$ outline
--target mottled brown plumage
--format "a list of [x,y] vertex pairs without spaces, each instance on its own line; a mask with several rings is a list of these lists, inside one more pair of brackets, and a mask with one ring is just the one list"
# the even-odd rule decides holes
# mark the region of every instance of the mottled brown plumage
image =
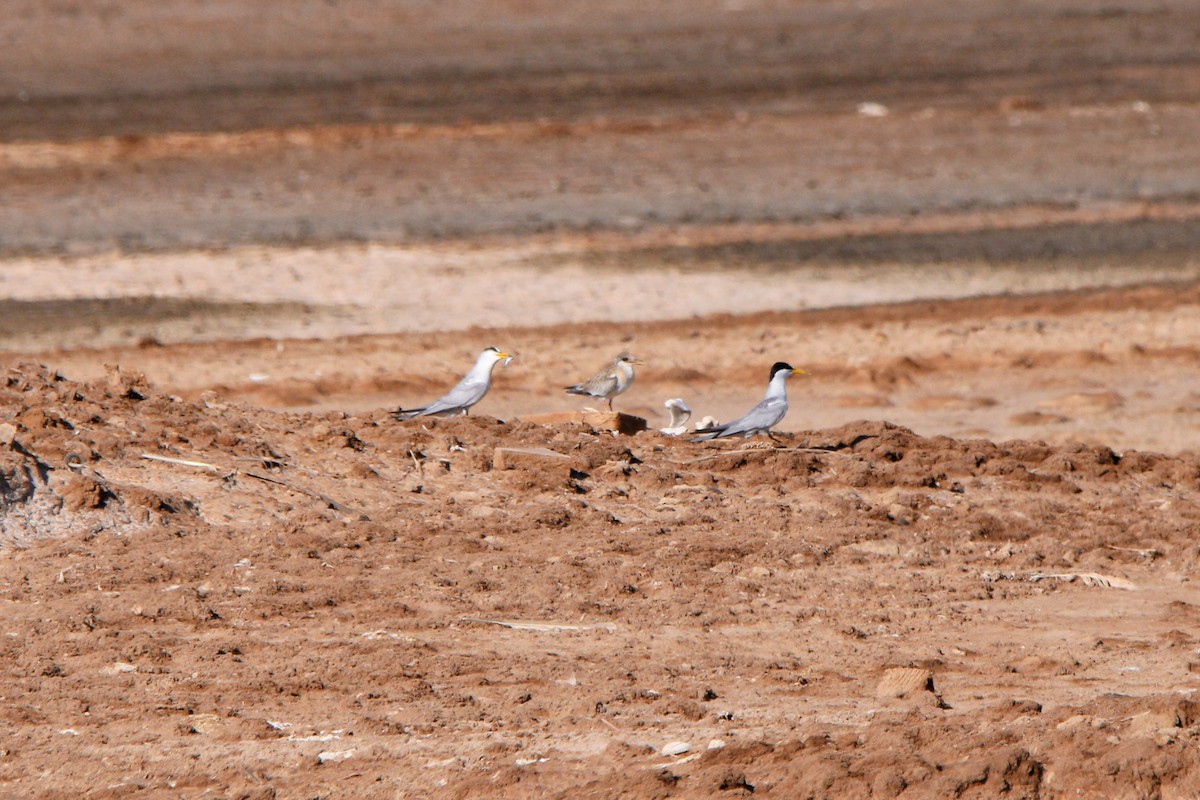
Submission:
[[590,378],[565,389],[568,393],[598,398],[607,400],[610,412],[613,398],[627,390],[634,380],[633,365],[644,363],[627,352],[622,352],[610,364]]

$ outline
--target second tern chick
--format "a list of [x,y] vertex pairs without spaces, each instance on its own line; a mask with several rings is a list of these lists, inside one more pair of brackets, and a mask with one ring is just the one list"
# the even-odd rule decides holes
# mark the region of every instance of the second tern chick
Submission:
[[593,397],[607,400],[610,412],[613,398],[627,390],[634,380],[634,365],[643,364],[641,360],[626,352],[622,352],[606,367],[587,380],[566,388],[567,393]]
[[666,427],[659,430],[663,433],[669,435],[679,435],[687,432],[687,422],[691,415],[692,410],[682,398],[671,398],[663,403],[670,416],[670,424]]
[[470,372],[443,397],[423,407],[412,409],[399,409],[394,413],[395,419],[404,420],[424,416],[451,416],[468,413],[470,407],[479,402],[486,394],[490,388],[493,369],[497,363],[509,363],[513,356],[495,347],[490,347],[482,351]]

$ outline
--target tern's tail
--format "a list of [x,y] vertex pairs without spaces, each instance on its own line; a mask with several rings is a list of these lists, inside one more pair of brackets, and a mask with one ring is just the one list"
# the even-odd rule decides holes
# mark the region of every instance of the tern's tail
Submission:
[[727,426],[719,426],[707,429],[690,438],[689,441],[694,442],[704,441],[719,437],[721,435],[725,432]]

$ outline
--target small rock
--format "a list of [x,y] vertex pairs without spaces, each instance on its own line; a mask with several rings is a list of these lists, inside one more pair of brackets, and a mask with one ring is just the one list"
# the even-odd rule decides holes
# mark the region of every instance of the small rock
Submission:
[[[900,552],[900,545],[892,540],[882,539],[856,542],[844,545],[841,549],[846,551],[868,555],[873,555],[891,558],[899,556]],[[904,508],[901,513],[908,512],[909,509]]]
[[493,469],[499,471],[515,469],[526,467],[536,467],[556,463],[567,465],[573,461],[572,457],[544,448],[518,448],[496,447],[493,452]]
[[356,752],[356,748],[339,751],[325,751],[318,754],[317,759],[318,763],[322,764],[330,762],[342,761],[351,757]]
[[719,739],[713,739],[708,742],[707,749],[712,750],[721,749],[725,747],[727,743],[723,740]]
[[1091,723],[1092,717],[1085,715],[1074,715],[1064,720],[1056,725],[1056,729],[1061,730],[1065,730]]
[[613,431],[625,435],[632,435],[648,429],[647,419],[619,412],[584,411],[582,412],[560,412],[522,416],[521,421],[542,425],[556,425],[564,423],[575,423],[588,425],[593,428]]
[[877,687],[876,696],[880,698],[901,698],[925,691],[934,692],[933,674],[929,669],[913,668],[892,668],[885,672]]
[[227,725],[227,721],[217,715],[201,713],[191,716],[188,720],[189,724],[187,725],[186,732],[195,734],[206,735],[210,735],[221,732]]
[[665,756],[671,756],[680,755],[689,751],[691,748],[690,744],[680,741],[675,741],[664,745],[660,752]]
[[1164,731],[1170,731],[1181,727],[1178,715],[1172,711],[1146,711],[1132,717],[1127,730],[1127,735],[1134,736],[1154,737]]
[[0,424],[0,444],[10,445],[15,439],[17,431],[16,427],[10,423]]
[[468,516],[475,519],[482,519],[503,516],[509,513],[503,509],[485,505],[473,505],[468,507],[467,512]]

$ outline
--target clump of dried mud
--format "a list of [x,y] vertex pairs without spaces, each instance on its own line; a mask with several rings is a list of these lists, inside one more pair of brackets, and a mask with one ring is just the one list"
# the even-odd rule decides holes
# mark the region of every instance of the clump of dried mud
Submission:
[[79,384],[36,364],[10,366],[2,382],[0,600],[3,604],[0,783],[23,797],[119,797],[208,791],[243,798],[329,792],[341,797],[418,796],[897,796],[1148,796],[1184,792],[1200,778],[1195,702],[1200,598],[1189,580],[1198,566],[1200,458],[1037,443],[927,438],[882,421],[784,435],[784,443],[691,443],[649,432],[626,438],[575,423],[547,427],[480,417],[395,423],[384,410],[359,415],[282,413],[221,401],[185,402],[113,367],[105,381]]

